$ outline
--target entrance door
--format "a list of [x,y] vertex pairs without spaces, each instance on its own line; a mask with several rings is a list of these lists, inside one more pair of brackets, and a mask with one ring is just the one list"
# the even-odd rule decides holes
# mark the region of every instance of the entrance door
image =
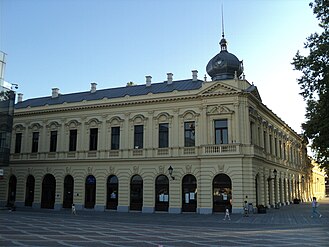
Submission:
[[107,184],[107,203],[106,208],[109,209],[117,210],[118,202],[118,180],[117,176],[113,175],[112,175],[108,177]]
[[231,189],[232,189],[231,181],[230,177],[225,174],[218,174],[213,180],[213,212],[225,212],[226,207],[228,207],[231,212],[231,210],[232,204],[231,206],[232,193]]
[[89,208],[90,209],[94,208],[95,204],[96,194],[96,180],[94,176],[93,175],[89,175],[86,179],[85,188],[85,208]]
[[74,185],[74,180],[72,176],[71,175],[67,175],[64,180],[64,191],[63,204],[63,208],[71,208],[73,203],[73,199]]
[[185,175],[182,182],[182,212],[196,212],[197,204],[197,183],[196,178],[192,175]]
[[31,175],[29,175],[26,181],[26,185],[25,198],[25,206],[29,206],[31,207],[33,203],[34,199],[35,180],[35,178]]
[[130,210],[142,211],[143,201],[143,181],[141,176],[137,175],[136,175],[132,177],[130,185]]
[[44,178],[42,184],[42,193],[41,204],[41,208],[42,208],[54,209],[55,199],[56,181],[54,176],[50,174],[46,174]]
[[16,190],[17,180],[16,176],[12,175],[9,180],[8,192],[7,205],[8,206],[13,206],[15,205],[16,195]]
[[169,205],[169,181],[166,175],[160,175],[156,178],[155,187],[155,192],[156,190],[155,197],[156,195],[155,202],[155,211],[168,211]]

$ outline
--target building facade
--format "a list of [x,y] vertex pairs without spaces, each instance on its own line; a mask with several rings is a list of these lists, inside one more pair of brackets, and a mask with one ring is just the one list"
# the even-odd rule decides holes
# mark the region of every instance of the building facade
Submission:
[[17,207],[51,208],[55,209],[70,208],[73,202],[78,210],[105,210],[154,212],[163,211],[171,213],[192,212],[203,214],[223,212],[227,206],[234,212],[242,212],[246,203],[256,206],[279,207],[289,204],[295,199],[309,200],[313,193],[309,186],[311,179],[311,167],[308,162],[305,140],[262,103],[257,88],[244,78],[242,63],[232,54],[227,51],[226,39],[220,41],[221,51],[207,64],[207,71],[212,79],[199,80],[197,71],[192,71],[192,79],[174,81],[172,73],[168,73],[165,82],[153,83],[148,75],[145,84],[100,90],[92,82],[90,91],[70,94],[60,94],[59,89],[53,88],[51,96],[25,100],[19,95],[15,110],[10,166],[5,168],[4,179],[0,181],[0,204],[15,202]]

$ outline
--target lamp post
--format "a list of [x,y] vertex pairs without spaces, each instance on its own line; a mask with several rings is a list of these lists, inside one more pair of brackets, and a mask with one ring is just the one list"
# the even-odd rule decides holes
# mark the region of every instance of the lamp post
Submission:
[[174,178],[176,177],[172,176],[173,172],[173,169],[171,165],[168,169],[169,174],[173,181],[174,180],[176,179]]

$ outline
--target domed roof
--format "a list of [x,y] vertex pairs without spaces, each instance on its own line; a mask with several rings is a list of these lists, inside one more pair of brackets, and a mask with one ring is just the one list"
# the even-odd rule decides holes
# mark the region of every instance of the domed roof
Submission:
[[243,71],[242,61],[239,61],[239,60],[235,55],[228,52],[227,49],[227,42],[223,34],[223,37],[220,42],[221,47],[221,51],[214,57],[208,63],[206,68],[207,72],[211,77],[213,81],[219,80],[232,79],[235,77],[235,72],[238,78],[242,73]]

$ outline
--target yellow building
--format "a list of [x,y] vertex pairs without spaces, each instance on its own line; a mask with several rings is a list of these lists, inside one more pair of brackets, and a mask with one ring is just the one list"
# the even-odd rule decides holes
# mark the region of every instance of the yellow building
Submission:
[[144,85],[128,85],[123,87],[97,90],[96,83],[92,83],[90,91],[70,94],[60,94],[59,89],[53,88],[51,96],[25,100],[20,95],[15,109],[10,167],[4,167],[4,179],[0,180],[0,200],[3,205],[9,202],[15,203],[17,207],[52,208],[56,209],[69,208],[73,202],[77,209],[96,210],[102,211],[108,209],[126,212],[133,210],[145,212],[166,211],[170,213],[193,212],[204,214],[224,211],[225,207],[230,207],[233,212],[242,212],[245,204],[279,207],[290,203],[296,198],[310,198],[312,192],[305,189],[310,182],[305,142],[302,137],[295,132],[282,120],[263,104],[256,87],[244,78],[242,64],[235,55],[228,52],[225,38],[220,41],[221,51],[207,64],[207,71],[212,80],[198,80],[198,71],[192,70],[192,78],[178,81],[173,79],[173,73],[168,73],[165,82],[153,83],[148,75]]

